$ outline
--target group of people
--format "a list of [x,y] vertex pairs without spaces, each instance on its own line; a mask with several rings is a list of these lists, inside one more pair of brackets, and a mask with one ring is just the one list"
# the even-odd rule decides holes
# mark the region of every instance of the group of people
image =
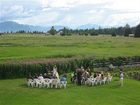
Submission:
[[85,84],[85,83],[88,79],[89,78],[94,78],[102,80],[106,77],[108,78],[106,79],[110,79],[111,78],[112,80],[112,77],[110,73],[109,72],[105,73],[103,71],[101,72],[96,72],[93,74],[88,66],[87,70],[86,68],[85,70],[84,67],[80,67],[82,68],[77,68],[71,75],[71,82],[74,83],[78,84],[79,85]]
[[47,71],[46,73],[42,74],[36,74],[36,73],[32,76],[30,73],[27,78],[27,79],[31,79],[38,78],[38,79],[43,78],[49,78],[50,79],[55,78],[59,78],[59,75],[57,71],[57,67],[55,66],[54,66],[52,71]]
[[57,72],[57,68],[58,67],[54,66],[52,71],[48,71],[42,75],[42,74],[37,75],[39,74],[34,74],[33,76],[30,74],[28,75],[27,80],[28,86],[35,87],[33,86],[38,87],[45,87],[45,84],[49,84],[50,85],[46,87],[48,87],[52,86],[53,87],[52,85],[55,85],[57,87],[61,85],[66,85],[67,81],[67,76],[68,75],[64,74],[60,76],[59,75],[58,70]]
[[51,79],[62,79],[60,78],[64,79],[65,77],[65,80],[67,76],[68,75],[64,74],[60,77],[59,78],[59,73],[58,73],[56,65],[54,66],[52,71],[47,71],[47,72],[43,74],[39,74],[35,73],[34,75],[29,74],[27,78],[28,79],[42,79],[46,78]]
[[[89,78],[96,79],[96,82],[98,79],[100,84],[103,81],[105,83],[109,81],[111,81],[112,77],[110,73],[109,72],[105,72],[101,71],[102,72],[96,72],[92,73],[89,67],[86,69],[85,70],[83,66],[80,67],[82,68],[78,68],[72,73],[71,74],[71,81],[72,83],[76,83],[77,85],[81,85],[86,83],[86,82]],[[67,82],[67,76],[68,75],[64,74],[60,76],[59,77],[59,73],[58,73],[56,65],[54,66],[52,71],[47,71],[49,72],[42,74],[44,75],[40,74],[38,75],[36,74],[33,76],[30,74],[29,73],[28,80],[32,80],[36,79],[40,80],[47,79],[58,79],[58,80]],[[122,68],[120,71],[120,83],[122,87],[123,85],[123,80],[124,76]]]

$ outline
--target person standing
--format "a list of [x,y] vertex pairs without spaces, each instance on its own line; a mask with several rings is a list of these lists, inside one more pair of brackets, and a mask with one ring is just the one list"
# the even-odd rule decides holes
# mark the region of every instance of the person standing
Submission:
[[59,78],[59,76],[56,65],[53,67],[53,77],[57,78],[58,80]]
[[114,68],[113,64],[110,64],[109,66],[109,70],[112,71]]
[[91,75],[91,71],[89,67],[88,66],[87,71],[89,74],[90,77]]
[[123,85],[124,75],[123,70],[120,70],[120,86],[123,87]]
[[81,69],[77,69],[77,81],[78,85],[81,85],[82,75],[82,70]]

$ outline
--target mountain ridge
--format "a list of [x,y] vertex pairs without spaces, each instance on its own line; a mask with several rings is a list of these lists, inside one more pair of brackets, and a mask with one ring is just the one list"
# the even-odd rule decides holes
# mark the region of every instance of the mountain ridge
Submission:
[[[52,26],[36,26],[25,24],[20,24],[16,22],[12,21],[4,21],[6,22],[1,22],[0,25],[0,32],[15,32],[23,30],[27,32],[29,31],[30,32],[37,31],[42,32],[46,32],[51,29]],[[70,28],[65,26],[59,25],[54,25],[54,27],[57,31],[64,28],[65,27],[71,29],[94,29],[92,28],[97,29],[99,29],[100,26],[96,24],[83,24],[85,25],[81,25],[76,28]],[[108,27],[106,26],[102,26],[102,28]]]
[[[51,30],[49,29],[53,26],[36,26],[24,24],[20,24],[16,22],[12,21],[4,21],[6,22],[1,22],[0,25],[0,32],[12,32],[10,31],[15,32],[22,30],[26,31],[26,32],[30,31],[31,32],[36,31],[43,32],[47,32],[49,30]],[[58,25],[54,26],[56,30],[59,30],[64,28],[64,26],[63,26]]]

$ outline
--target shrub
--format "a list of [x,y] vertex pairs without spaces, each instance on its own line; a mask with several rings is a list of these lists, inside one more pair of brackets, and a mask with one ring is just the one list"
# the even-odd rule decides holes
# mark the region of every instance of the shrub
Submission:
[[114,32],[111,34],[114,38],[116,35],[116,33]]
[[44,73],[46,72],[46,68],[47,66],[47,71],[50,70],[52,70],[54,65],[56,65],[58,69],[58,72],[61,74],[65,72],[66,73],[74,71],[77,67],[79,67],[83,66],[85,68],[89,67],[92,71],[93,68],[108,67],[109,64],[113,64],[115,66],[121,66],[135,63],[136,62],[140,62],[140,56],[137,56],[133,57],[120,57],[105,59],[97,59],[91,58],[75,59],[63,62],[61,61],[53,62],[45,64],[0,64],[0,79],[17,78],[24,78],[29,74],[30,74],[34,75],[35,73],[40,74],[40,73]]

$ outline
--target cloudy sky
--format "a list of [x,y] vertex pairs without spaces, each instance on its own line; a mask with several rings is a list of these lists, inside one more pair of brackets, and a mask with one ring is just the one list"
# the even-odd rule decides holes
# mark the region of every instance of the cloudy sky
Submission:
[[122,26],[126,24],[127,23],[131,25],[132,26],[137,25],[140,21],[140,0],[0,0],[0,22],[7,21],[15,21],[19,23],[25,24],[36,25],[44,25],[42,26],[49,25],[62,25],[72,27],[76,27],[80,25],[87,24],[95,24],[107,26]]

